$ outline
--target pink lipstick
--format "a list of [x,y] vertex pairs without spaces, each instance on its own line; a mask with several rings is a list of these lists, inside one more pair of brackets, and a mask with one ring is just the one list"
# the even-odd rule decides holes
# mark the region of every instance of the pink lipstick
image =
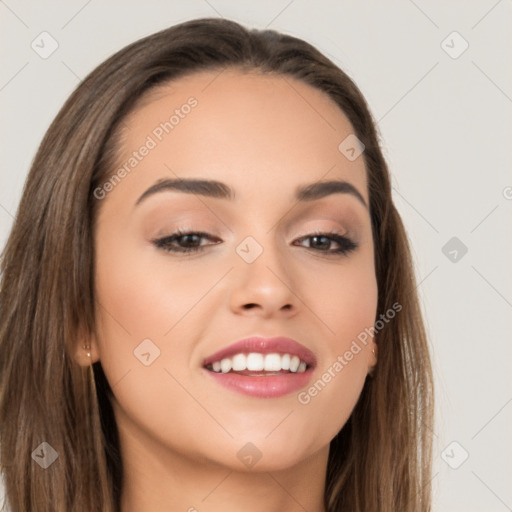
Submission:
[[203,362],[203,367],[209,376],[220,384],[233,391],[260,398],[270,398],[283,396],[304,387],[312,377],[313,370],[316,366],[316,358],[312,351],[292,339],[283,337],[266,338],[258,337],[251,337],[237,342],[207,357]]

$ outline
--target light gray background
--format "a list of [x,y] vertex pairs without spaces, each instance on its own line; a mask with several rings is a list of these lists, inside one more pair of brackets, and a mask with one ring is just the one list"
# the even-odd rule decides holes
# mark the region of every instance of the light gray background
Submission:
[[[202,16],[223,16],[257,28],[268,27],[306,39],[320,49],[353,77],[367,98],[381,130],[384,149],[392,174],[395,200],[407,228],[413,247],[420,293],[432,344],[437,391],[434,474],[434,511],[512,511],[512,378],[511,310],[512,306],[511,245],[512,177],[510,173],[512,133],[512,39],[510,27],[512,7],[511,0],[459,1],[338,1],[270,0],[244,3],[232,0],[160,1],[83,1],[23,2],[19,0],[0,0],[1,73],[0,78],[1,138],[0,247],[5,243],[21,194],[23,183],[38,145],[55,114],[81,79],[109,55],[136,39],[182,21]],[[44,60],[30,46],[43,30],[49,32],[60,47]],[[441,250],[455,236],[468,247],[468,252],[454,263]],[[463,49],[464,39],[470,46],[457,58],[451,57]]]

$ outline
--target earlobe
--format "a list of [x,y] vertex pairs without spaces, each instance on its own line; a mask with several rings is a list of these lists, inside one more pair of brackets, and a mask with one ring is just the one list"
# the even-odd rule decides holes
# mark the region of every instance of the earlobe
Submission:
[[97,347],[95,340],[88,337],[89,338],[77,341],[76,345],[75,356],[75,361],[81,366],[88,366],[97,361],[98,360]]
[[92,365],[91,356],[91,349],[90,345],[87,344],[82,346],[83,349],[85,354],[86,354],[87,359]]
[[377,364],[377,354],[378,348],[376,344],[374,343],[372,348],[373,360],[372,364],[369,366],[368,370],[368,374],[369,376],[373,376],[374,371]]

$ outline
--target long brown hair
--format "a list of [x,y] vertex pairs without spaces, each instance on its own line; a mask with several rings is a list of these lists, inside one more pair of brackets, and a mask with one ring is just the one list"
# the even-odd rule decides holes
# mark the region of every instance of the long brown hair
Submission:
[[[311,45],[299,39],[269,30],[248,29],[225,19],[198,19],[179,24],[144,38],[120,50],[90,73],[64,104],[43,139],[31,167],[11,233],[3,253],[0,298],[0,418],[1,464],[5,479],[6,495],[13,512],[118,512],[123,474],[116,426],[110,403],[112,393],[99,362],[82,368],[72,357],[77,342],[95,332],[95,315],[93,230],[99,203],[92,192],[111,175],[116,163],[119,131],[124,118],[152,88],[196,71],[236,68],[293,77],[326,93],[344,112],[365,147],[363,155],[367,173],[378,289],[378,317],[398,303],[402,310],[375,335],[379,360],[373,376],[367,379],[352,416],[330,444],[325,497],[326,511],[426,512],[430,510],[431,442],[433,387],[428,345],[418,300],[408,240],[391,195],[390,179],[374,122],[361,92],[346,74]],[[45,449],[45,441],[58,453],[58,460],[42,471],[32,452]]]

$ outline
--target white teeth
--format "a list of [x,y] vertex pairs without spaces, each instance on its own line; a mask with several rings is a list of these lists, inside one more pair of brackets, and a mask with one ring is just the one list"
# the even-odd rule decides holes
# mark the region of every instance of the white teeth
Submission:
[[235,371],[241,371],[246,370],[247,366],[247,359],[245,355],[246,354],[238,354],[233,357],[232,364],[232,369]]
[[230,371],[232,367],[232,363],[231,359],[227,358],[223,358],[220,363],[221,365],[221,369],[222,373],[227,373]]
[[290,371],[293,372],[297,372],[298,369],[300,364],[300,360],[298,357],[294,355],[295,356],[291,357],[290,364]]
[[211,369],[217,373],[227,373],[231,371],[240,372],[245,370],[254,371],[277,372],[282,370],[289,371],[293,373],[301,373],[307,370],[307,364],[296,355],[272,353],[268,354],[263,354],[254,352],[248,354],[240,353],[235,355],[231,358],[224,358],[220,361],[216,361],[211,364]]
[[280,371],[281,369],[281,359],[280,355],[276,353],[271,353],[273,354],[268,354],[265,356],[264,365],[264,370],[267,371]]
[[262,354],[258,353],[249,353],[247,357],[247,370],[252,371],[262,371],[264,368],[264,358]]

